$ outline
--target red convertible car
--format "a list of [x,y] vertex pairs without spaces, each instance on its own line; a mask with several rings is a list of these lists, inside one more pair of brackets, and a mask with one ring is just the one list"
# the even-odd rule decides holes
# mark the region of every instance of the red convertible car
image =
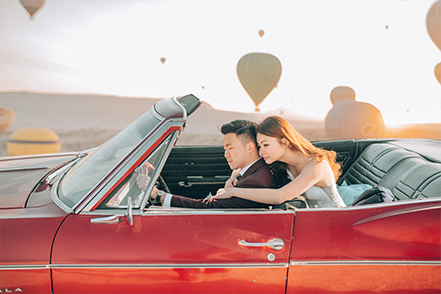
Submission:
[[[318,146],[336,151],[344,172],[338,184],[348,186],[364,184],[387,187],[394,193],[394,202],[334,208],[274,209],[200,209],[170,208],[152,205],[147,196],[154,185],[181,195],[202,198],[222,187],[230,172],[221,146],[174,146],[189,116],[198,108],[200,102],[194,95],[162,100],[119,134],[98,148],[79,153],[0,158],[0,292],[45,293],[349,293],[441,293],[441,142],[428,140],[367,139],[314,142]],[[148,173],[151,180],[145,192],[138,189],[135,179],[140,172]]]

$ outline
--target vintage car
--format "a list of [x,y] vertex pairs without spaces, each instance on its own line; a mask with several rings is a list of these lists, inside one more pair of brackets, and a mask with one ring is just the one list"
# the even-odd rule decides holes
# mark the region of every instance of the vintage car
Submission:
[[[389,188],[396,199],[392,202],[334,208],[274,209],[206,209],[168,208],[152,204],[147,196],[155,184],[178,195],[202,198],[222,187],[230,174],[222,146],[175,146],[188,116],[198,108],[200,101],[193,94],[181,97],[161,100],[151,109],[112,139],[98,148],[83,152],[0,158],[0,249],[0,292],[45,293],[375,293],[440,293],[441,287],[441,142],[428,140],[367,139],[314,142],[318,146],[336,151],[344,172],[338,184],[356,185],[361,184],[378,185]],[[142,191],[134,184],[138,173],[147,173],[151,180],[146,190]]]

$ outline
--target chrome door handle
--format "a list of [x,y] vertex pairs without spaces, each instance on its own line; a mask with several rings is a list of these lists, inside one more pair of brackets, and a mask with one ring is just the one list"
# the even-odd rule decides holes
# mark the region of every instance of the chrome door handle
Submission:
[[270,239],[268,243],[255,243],[247,242],[246,240],[242,240],[238,241],[238,244],[242,246],[251,247],[269,247],[275,250],[281,250],[284,246],[284,242],[282,239],[278,238]]
[[108,224],[119,223],[120,221],[120,216],[116,215],[111,215],[113,216],[102,217],[91,219],[91,223],[96,224]]

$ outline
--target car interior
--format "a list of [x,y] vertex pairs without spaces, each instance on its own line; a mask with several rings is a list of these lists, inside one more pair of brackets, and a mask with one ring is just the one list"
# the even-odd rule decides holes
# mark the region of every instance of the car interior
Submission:
[[[388,188],[394,194],[394,201],[416,199],[421,199],[438,196],[441,189],[441,157],[439,153],[439,144],[429,140],[384,140],[364,139],[362,140],[348,140],[312,142],[317,146],[337,152],[337,160],[342,166],[342,175],[336,185],[340,185],[345,181],[348,185],[367,184],[374,186],[380,186]],[[229,178],[231,171],[224,157],[224,152],[222,146],[175,146],[172,150],[161,173],[161,177],[172,193],[197,199],[206,198],[209,194],[215,195],[217,190],[223,187],[225,181]]]

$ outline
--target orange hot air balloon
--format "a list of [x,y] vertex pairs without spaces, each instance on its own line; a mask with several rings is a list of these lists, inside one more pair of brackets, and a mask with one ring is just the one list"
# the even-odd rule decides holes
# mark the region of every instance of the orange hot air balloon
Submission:
[[338,102],[346,100],[353,100],[355,101],[356,94],[354,90],[350,87],[346,86],[337,86],[331,90],[330,97],[330,99],[333,105],[337,104]]
[[259,30],[259,32],[258,33],[260,37],[264,37],[263,36],[265,32],[264,30]]
[[160,61],[163,65],[166,61],[166,58],[165,57],[161,57],[160,60]]
[[439,0],[435,2],[434,3],[429,10],[426,16],[426,27],[430,37],[437,47],[441,50],[441,0]]
[[437,64],[434,69],[434,73],[436,78],[441,85],[441,62]]
[[266,53],[249,53],[240,58],[237,64],[237,74],[240,82],[245,90],[253,101],[256,107],[255,111],[259,111],[259,105],[277,85],[281,75],[282,69],[281,63],[278,58],[273,55]]
[[325,121],[325,128],[327,133],[331,138],[336,139],[361,138],[382,138],[385,128],[385,126],[381,112],[376,107],[371,104],[363,102],[359,102],[351,100],[339,101],[335,106],[333,106],[326,116]]
[[26,9],[29,14],[31,19],[33,19],[33,15],[42,7],[45,1],[46,0],[20,0],[20,2],[25,9]]
[[15,115],[13,111],[11,109],[7,108],[0,108],[0,133],[3,134],[7,131],[7,129],[11,126],[15,119]]

